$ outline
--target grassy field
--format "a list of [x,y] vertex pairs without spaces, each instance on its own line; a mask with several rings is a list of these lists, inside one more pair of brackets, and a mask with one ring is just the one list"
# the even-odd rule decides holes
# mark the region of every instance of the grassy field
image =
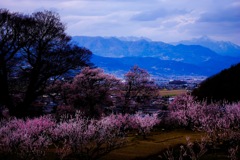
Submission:
[[128,142],[126,146],[111,152],[105,156],[100,159],[103,160],[128,160],[145,159],[153,155],[156,155],[161,152],[167,149],[169,149],[178,145],[187,143],[186,142],[186,137],[191,137],[189,138],[193,141],[200,140],[203,135],[203,133],[190,131],[182,130],[176,130],[172,131],[168,131],[154,132],[146,139],[142,139],[141,137],[134,136],[130,137],[128,137]]
[[184,89],[180,89],[178,90],[160,90],[160,95],[163,96],[175,96],[183,94],[188,92],[188,91]]

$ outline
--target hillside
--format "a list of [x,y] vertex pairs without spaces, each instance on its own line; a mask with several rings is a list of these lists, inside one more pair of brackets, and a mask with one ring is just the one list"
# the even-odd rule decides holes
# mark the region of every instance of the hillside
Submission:
[[227,69],[226,69],[215,75],[208,78],[200,84],[199,88],[195,89],[192,94],[198,98],[199,100],[203,100],[207,99],[209,101],[207,102],[216,101],[220,101],[225,100],[230,102],[239,101],[240,99],[240,63],[237,64]]

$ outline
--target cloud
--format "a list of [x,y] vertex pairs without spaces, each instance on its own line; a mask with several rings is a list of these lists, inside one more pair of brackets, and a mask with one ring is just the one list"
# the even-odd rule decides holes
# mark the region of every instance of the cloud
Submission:
[[229,3],[227,3],[220,5],[219,4],[212,8],[204,11],[203,13],[199,14],[199,16],[198,20],[196,20],[194,24],[189,25],[182,28],[181,29],[186,31],[193,35],[199,36],[200,34],[205,35],[206,35],[218,38],[222,40],[226,40],[234,42],[238,44],[240,44],[240,39],[237,37],[240,37],[240,3],[232,2]]
[[202,14],[200,20],[199,18],[199,22],[224,22],[239,23],[240,21],[240,6],[232,6],[225,8],[221,8],[217,10],[209,11],[206,12]]
[[169,10],[168,10],[164,8],[159,8],[155,10],[150,10],[139,13],[135,15],[131,18],[132,20],[141,21],[151,21],[155,20],[159,18],[163,18],[170,17],[176,15],[182,15],[188,13],[188,11],[179,9]]
[[240,19],[240,4],[239,0],[179,0],[175,1],[171,0],[93,0],[38,0],[36,3],[36,0],[1,0],[0,5],[2,8],[6,8],[12,11],[27,13],[30,13],[41,10],[52,10],[58,12],[62,20],[67,26],[67,32],[71,35],[109,36],[139,36],[147,37],[153,40],[169,42],[198,37],[203,35],[207,35],[211,37],[217,37],[235,42],[236,43],[240,44]]

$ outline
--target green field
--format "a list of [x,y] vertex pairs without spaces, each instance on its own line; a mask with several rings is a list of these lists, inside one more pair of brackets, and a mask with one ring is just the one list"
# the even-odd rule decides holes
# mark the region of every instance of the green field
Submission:
[[163,96],[175,96],[183,94],[188,92],[188,90],[180,89],[178,90],[160,90],[160,95]]

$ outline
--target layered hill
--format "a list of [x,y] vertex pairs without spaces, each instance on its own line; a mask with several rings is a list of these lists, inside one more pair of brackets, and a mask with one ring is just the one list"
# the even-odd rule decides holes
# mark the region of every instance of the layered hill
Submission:
[[157,58],[149,57],[124,57],[120,58],[104,57],[93,55],[92,60],[92,62],[98,66],[99,67],[110,73],[117,75],[118,77],[122,77],[133,65],[137,65],[141,68],[143,68],[147,70],[150,74],[156,77],[159,77],[169,75],[174,75],[178,76],[183,75],[195,76],[204,75],[208,75],[212,73],[209,71],[195,65],[175,61],[171,60],[162,60]]

